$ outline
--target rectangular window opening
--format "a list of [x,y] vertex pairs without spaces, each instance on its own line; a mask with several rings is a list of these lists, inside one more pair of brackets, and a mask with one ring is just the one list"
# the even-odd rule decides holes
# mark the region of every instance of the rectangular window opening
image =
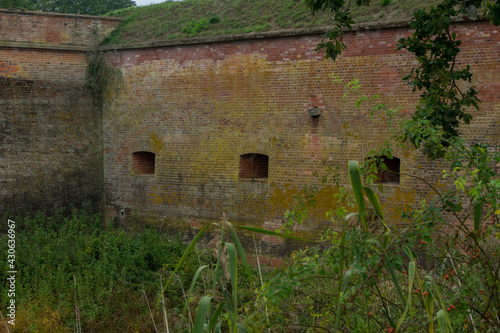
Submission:
[[155,173],[155,154],[150,152],[144,151],[140,151],[132,153],[132,171],[136,174],[146,175],[150,175]]
[[[374,182],[375,184],[396,185],[400,185],[400,159],[395,157],[390,158],[385,155],[376,157],[372,158],[376,160],[377,166],[377,170],[376,174],[377,178]],[[385,166],[385,168],[382,167],[382,162]]]

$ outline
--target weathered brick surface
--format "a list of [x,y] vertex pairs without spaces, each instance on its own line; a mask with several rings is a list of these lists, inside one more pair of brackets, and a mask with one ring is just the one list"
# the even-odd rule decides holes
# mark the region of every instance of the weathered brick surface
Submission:
[[[94,45],[96,33],[101,37],[119,22],[111,20],[68,15],[12,12],[0,9],[0,198],[3,210],[50,209],[60,206],[88,204],[95,210],[101,210],[104,194],[106,217],[126,226],[154,225],[158,228],[191,236],[205,224],[226,218],[233,223],[251,224],[272,230],[281,227],[283,213],[295,205],[293,198],[308,185],[318,184],[317,206],[303,226],[298,227],[298,236],[315,239],[321,230],[333,223],[325,218],[325,212],[334,207],[336,188],[331,180],[324,184],[313,174],[324,174],[330,167],[339,168],[341,182],[347,185],[346,166],[348,160],[363,160],[371,149],[379,146],[389,135],[386,118],[379,115],[370,118],[368,107],[355,108],[355,96],[342,97],[345,92],[341,84],[333,83],[329,74],[333,72],[346,82],[356,77],[362,84],[362,94],[381,94],[381,100],[394,107],[401,107],[401,115],[410,116],[419,99],[401,79],[415,62],[405,51],[394,52],[398,39],[409,34],[409,28],[359,30],[346,35],[348,49],[335,64],[314,51],[322,36],[307,35],[205,43],[201,42],[148,48],[123,48],[109,54],[109,59],[122,71],[123,79],[106,98],[103,110],[95,107],[90,96],[83,90],[86,62],[86,51]],[[469,142],[499,143],[500,105],[500,34],[496,28],[485,22],[469,22],[454,25],[459,38],[464,41],[462,54],[457,66],[471,65],[476,85],[483,103],[470,126],[462,128]],[[404,208],[430,195],[429,189],[415,178],[401,175],[399,185],[387,186],[381,197],[388,216],[397,217]],[[428,161],[418,153],[397,148],[394,155],[401,159],[401,172],[414,174],[444,189],[448,184],[439,179],[443,163]],[[279,251],[292,244],[272,236],[259,237],[272,251]],[[246,159],[247,154],[269,158]],[[311,118],[311,110],[321,115]]]
[[15,11],[0,9],[0,46],[4,46],[10,43],[22,43],[31,44],[34,46],[41,46],[46,45],[94,47],[117,26],[123,20],[114,18],[106,18],[89,16],[65,14],[33,12]]
[[87,206],[94,211],[102,211],[102,130],[100,109],[95,107],[91,97],[84,89],[87,54],[67,45],[78,45],[88,47],[94,44],[93,29],[101,24],[97,18],[85,18],[68,15],[59,15],[12,12],[0,10],[0,215],[9,212],[13,214],[23,214],[27,211],[43,210]]
[[[414,61],[405,51],[394,52],[397,40],[409,34],[409,28],[393,28],[352,32],[346,35],[348,50],[335,64],[314,51],[322,36],[305,36],[120,50],[109,55],[109,59],[123,71],[124,85],[115,92],[104,108],[104,144],[106,203],[108,215],[122,221],[143,221],[169,230],[192,231],[207,222],[220,220],[224,215],[231,221],[274,229],[279,226],[283,212],[294,205],[293,197],[303,186],[314,181],[314,173],[324,174],[329,167],[339,167],[343,183],[347,183],[346,170],[347,160],[363,160],[368,152],[389,137],[386,118],[376,115],[370,120],[369,107],[355,108],[355,96],[349,96],[343,101],[344,90],[341,84],[333,83],[328,74],[334,73],[347,82],[357,77],[363,85],[361,91],[365,94],[382,94],[381,100],[395,107],[402,106],[402,115],[410,115],[419,99],[400,78],[407,74]],[[463,42],[463,50],[458,66],[470,64],[475,75],[474,81],[484,101],[471,126],[463,128],[464,135],[472,142],[479,141],[498,143],[500,112],[498,89],[500,77],[500,35],[495,27],[485,22],[456,24],[454,29]],[[399,186],[387,186],[381,197],[389,215],[398,216],[403,208],[430,194],[426,187],[414,178],[401,176]],[[401,159],[401,172],[419,175],[442,189],[446,184],[439,180],[442,164],[425,160],[419,153],[397,148],[394,155]],[[317,206],[306,225],[298,228],[300,236],[317,238],[318,230],[332,223],[325,219],[324,213],[332,207],[336,190],[332,182],[320,186]],[[268,179],[253,180],[240,177],[240,155],[255,153],[269,156]],[[131,171],[132,155],[134,151],[148,151],[156,154],[155,175],[136,175]],[[317,106],[322,114],[318,117],[310,117],[307,110]]]

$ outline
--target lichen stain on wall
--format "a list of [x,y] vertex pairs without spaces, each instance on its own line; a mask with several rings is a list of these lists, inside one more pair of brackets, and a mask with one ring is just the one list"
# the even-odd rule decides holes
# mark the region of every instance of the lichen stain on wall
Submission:
[[[127,112],[116,119],[127,127],[136,138],[149,134],[149,144],[158,154],[157,180],[161,183],[182,177],[182,183],[199,188],[216,184],[236,184],[236,192],[229,190],[231,194],[226,200],[227,205],[236,207],[240,214],[247,213],[258,218],[272,218],[283,213],[276,208],[289,205],[279,203],[276,189],[270,188],[273,193],[270,198],[265,185],[257,190],[245,183],[238,182],[238,159],[240,154],[259,151],[271,155],[270,177],[277,181],[277,186],[292,179],[297,184],[309,178],[318,169],[312,166],[315,162],[326,159],[329,151],[343,155],[351,147],[340,140],[334,141],[329,137],[308,132],[308,123],[300,124],[297,120],[304,117],[303,108],[308,96],[330,81],[323,68],[315,60],[270,62],[263,57],[252,55],[234,55],[220,62],[208,61],[192,61],[183,63],[159,60],[128,67],[124,71],[125,82],[123,96],[141,94],[140,107],[131,98],[128,102]],[[211,198],[209,193],[204,193],[202,198],[190,199],[168,186],[157,186],[150,195],[150,201],[156,205],[168,203],[183,204],[181,197],[187,199],[193,207],[202,201],[205,208],[213,207],[220,198],[215,195]],[[319,213],[315,213],[315,218],[323,219],[327,207],[331,206],[332,198],[325,187],[321,196]],[[294,135],[296,131],[304,133],[299,142]],[[294,98],[295,90],[304,96],[300,100]],[[287,157],[290,153],[294,163],[292,168]],[[310,82],[315,79],[317,86],[299,83]],[[291,102],[296,112],[289,110]],[[296,153],[303,154],[299,159]],[[306,81],[304,75],[310,76]]]
[[405,221],[401,219],[402,213],[405,212],[412,212],[414,208],[415,203],[416,193],[415,189],[401,189],[400,187],[392,186],[385,186],[383,193],[378,192],[379,199],[384,199],[381,203],[382,208],[384,213],[384,217],[386,221],[390,221],[393,225],[392,226],[397,223],[396,227],[401,227],[405,225]]
[[[346,83],[357,77],[361,83],[360,93],[368,96],[383,94],[378,100],[408,118],[419,99],[400,78],[408,73],[413,61],[405,52],[392,53],[382,48],[371,48],[380,37],[395,42],[406,29],[388,29],[365,39],[360,48],[346,53],[334,63],[316,56],[313,49],[321,37],[294,37],[260,41],[242,41],[118,51],[113,55],[116,65],[123,69],[124,85],[105,111],[105,121],[109,126],[107,149],[111,163],[107,163],[108,170],[126,161],[137,146],[146,147],[157,153],[157,173],[149,180],[147,202],[140,205],[141,216],[145,218],[150,211],[166,220],[176,220],[175,224],[187,223],[186,230],[190,228],[188,220],[179,220],[179,216],[216,221],[225,213],[231,221],[272,228],[282,220],[283,212],[295,205],[293,196],[302,193],[305,185],[315,183],[314,173],[323,174],[328,167],[339,167],[341,185],[349,186],[346,170],[347,160],[363,161],[370,150],[379,146],[392,135],[388,127],[388,117],[379,112],[370,115],[371,105],[364,103],[356,109],[357,95],[349,94],[343,99],[346,90],[341,83],[333,83],[329,73],[335,73]],[[418,200],[431,198],[433,194],[414,178],[402,175],[400,186],[387,186],[380,195],[388,219],[396,219]],[[336,208],[337,187],[332,182],[318,186],[317,206],[309,211],[309,218],[300,232],[313,234],[314,226],[333,225],[325,216],[326,211]],[[439,178],[441,166],[426,162],[419,154],[396,146],[393,155],[401,159],[403,173],[411,173],[432,183]],[[268,179],[247,180],[238,178],[240,154],[255,153],[269,155]],[[111,170],[110,192],[116,194],[130,192],[130,180]],[[313,119],[306,114],[311,95],[321,95],[323,107],[320,117]],[[111,199],[111,205],[130,207],[138,206],[130,195],[130,200]],[[486,73],[477,75],[481,85],[489,89],[494,78]],[[491,117],[478,120],[477,127],[492,122]],[[498,105],[489,102],[487,109],[498,113]],[[438,182],[438,188],[443,189],[451,184]],[[498,136],[491,129],[490,138]],[[466,56],[480,56],[472,52]]]
[[[272,187],[270,197],[267,199],[268,209],[271,218],[274,217],[281,218],[284,211],[293,209],[298,204],[294,196],[304,195],[303,191],[301,191],[302,187],[291,184],[277,184]],[[313,206],[308,207],[308,220],[312,223],[326,220],[326,213],[330,210],[335,211],[338,207],[339,203],[337,197],[340,192],[338,187],[333,185],[318,185],[318,190],[314,199],[315,202]]]
[[163,151],[165,144],[163,140],[160,136],[160,135],[155,132],[150,132],[149,135],[149,148],[150,146],[152,150],[157,153],[161,153]]

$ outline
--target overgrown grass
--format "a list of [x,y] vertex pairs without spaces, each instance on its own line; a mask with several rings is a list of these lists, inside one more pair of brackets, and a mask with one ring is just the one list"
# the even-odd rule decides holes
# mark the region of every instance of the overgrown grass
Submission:
[[[247,324],[268,328],[272,331],[292,331],[299,328],[305,331],[353,332],[498,332],[500,327],[499,312],[499,296],[500,276],[497,255],[500,250],[499,230],[500,224],[488,227],[479,211],[474,214],[474,230],[467,230],[467,225],[437,219],[439,223],[432,217],[436,207],[431,205],[423,212],[419,212],[410,218],[411,222],[406,228],[399,228],[393,223],[387,226],[379,203],[371,188],[362,186],[357,162],[350,161],[349,166],[351,186],[357,201],[358,212],[344,215],[344,226],[341,234],[334,234],[332,241],[333,246],[323,251],[316,248],[308,249],[295,253],[283,268],[276,271],[276,275],[262,288],[255,305],[256,310],[265,305],[271,316],[264,315],[262,311],[253,311],[247,318]],[[376,213],[380,229],[368,230],[365,205],[369,203]],[[358,228],[347,230],[347,221],[355,217],[359,223]]]
[[[111,12],[109,16],[118,17],[126,19],[104,42],[104,44],[115,44],[162,40],[201,36],[212,36],[300,28],[327,26],[332,24],[329,13],[317,13],[314,17],[301,0],[185,0],[180,2],[169,1],[159,4],[142,7],[134,7]],[[390,2],[384,1],[372,1],[372,6],[353,9],[355,19],[358,23],[369,22],[388,22],[409,19],[416,8],[436,4],[437,0],[395,0]]]
[[[16,218],[16,294],[17,320],[11,332],[66,332],[75,328],[75,279],[76,283],[76,305],[79,309],[83,331],[88,332],[155,332],[144,294],[143,289],[152,305],[160,292],[160,277],[167,277],[167,272],[177,263],[186,247],[179,241],[173,241],[153,230],[147,230],[139,235],[116,230],[104,230],[100,216],[92,216],[80,211],[76,211],[69,217],[40,214],[27,218]],[[189,283],[199,263],[197,254],[193,254],[187,258],[178,273],[185,289],[189,288]],[[174,307],[183,302],[183,295],[178,282],[165,293],[169,315],[175,315]],[[7,242],[6,233],[0,236],[0,266],[6,268]],[[2,310],[6,308],[8,300],[7,293],[2,292],[0,300]],[[156,323],[161,322],[162,314],[158,309],[152,308]],[[6,269],[1,269],[2,290],[6,290]]]

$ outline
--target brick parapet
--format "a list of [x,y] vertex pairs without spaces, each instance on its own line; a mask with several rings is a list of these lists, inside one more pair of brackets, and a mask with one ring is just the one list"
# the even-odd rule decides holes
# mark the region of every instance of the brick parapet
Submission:
[[36,12],[4,10],[0,9],[0,47],[46,49],[88,51],[96,48],[103,39],[123,21],[122,19],[104,17],[66,14]]
[[19,14],[29,16],[43,16],[60,18],[79,19],[94,19],[102,21],[118,22],[122,22],[125,20],[121,18],[109,17],[105,16],[83,15],[78,14],[58,13],[51,12],[29,11],[21,10],[1,9],[0,7],[0,14],[4,13],[7,14],[12,14],[14,15]]

